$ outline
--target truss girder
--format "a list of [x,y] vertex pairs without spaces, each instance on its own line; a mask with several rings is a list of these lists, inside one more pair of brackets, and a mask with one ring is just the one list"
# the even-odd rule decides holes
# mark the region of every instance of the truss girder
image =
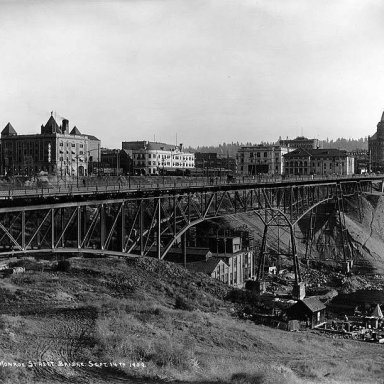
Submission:
[[158,257],[163,258],[172,245],[179,245],[181,236],[187,230],[198,223],[208,219],[245,212],[259,211],[265,223],[270,226],[280,222],[283,212],[285,220],[294,225],[306,214],[323,202],[337,197],[363,193],[370,188],[369,181],[339,183],[333,182],[311,185],[287,185],[277,184],[273,186],[252,185],[248,187],[238,185],[228,188],[214,190],[208,187],[204,190],[164,191],[152,196],[142,195],[95,200],[75,202],[67,201],[48,204],[43,199],[41,204],[0,208],[0,254],[23,252],[34,249],[48,249],[57,250],[67,248],[82,250],[93,249],[126,253],[136,253],[142,255],[155,251]]

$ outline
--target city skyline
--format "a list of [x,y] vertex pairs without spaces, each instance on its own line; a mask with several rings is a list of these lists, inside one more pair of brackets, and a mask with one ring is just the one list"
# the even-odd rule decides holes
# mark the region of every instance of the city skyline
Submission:
[[373,135],[384,108],[384,98],[381,91],[384,85],[384,53],[381,48],[383,4],[375,0],[363,2],[348,0],[318,2],[301,0],[283,1],[218,0],[189,2],[168,0],[76,2],[69,0],[64,2],[52,1],[0,1],[0,44],[3,52],[1,81],[3,85],[0,100],[0,122],[3,128],[9,121],[19,134],[37,133],[52,109],[58,118],[65,117],[81,131],[97,136],[106,147],[120,147],[123,140],[153,140],[174,143],[176,139],[188,146],[215,145],[221,143],[275,141],[279,138],[302,136],[321,139],[358,138]]

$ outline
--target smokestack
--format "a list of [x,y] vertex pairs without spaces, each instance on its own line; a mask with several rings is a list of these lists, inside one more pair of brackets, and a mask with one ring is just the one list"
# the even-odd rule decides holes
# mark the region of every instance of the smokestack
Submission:
[[67,119],[63,119],[62,122],[62,133],[64,134],[69,133],[69,121]]

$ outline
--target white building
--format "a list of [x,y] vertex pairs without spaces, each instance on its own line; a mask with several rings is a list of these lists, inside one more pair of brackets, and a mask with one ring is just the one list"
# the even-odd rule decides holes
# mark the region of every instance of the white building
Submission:
[[285,162],[285,169],[284,173],[289,176],[292,175],[352,175],[354,172],[354,158],[349,156],[346,151],[335,149],[314,149],[308,150],[300,148],[289,153],[284,156]]
[[195,167],[195,157],[193,153],[184,152],[181,144],[177,146],[163,143],[144,141],[135,141],[131,142],[122,142],[122,149],[129,151],[133,162],[133,169],[134,173],[139,174],[154,175],[162,173],[164,171],[172,172],[177,170],[184,171]]
[[273,145],[257,145],[255,146],[245,146],[240,148],[237,155],[238,173],[244,175],[257,175],[261,174],[280,175],[283,173],[284,165],[284,155],[289,152],[289,148]]

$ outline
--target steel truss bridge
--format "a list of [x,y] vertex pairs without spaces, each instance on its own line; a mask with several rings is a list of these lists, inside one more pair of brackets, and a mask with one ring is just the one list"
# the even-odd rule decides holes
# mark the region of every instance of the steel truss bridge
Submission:
[[[255,183],[206,186],[178,187],[132,190],[117,189],[84,193],[80,190],[71,194],[48,195],[32,194],[21,196],[14,194],[10,197],[0,200],[0,255],[4,256],[48,252],[79,252],[112,254],[121,256],[134,255],[145,255],[153,251],[161,260],[174,245],[181,245],[185,255],[187,231],[203,221],[240,213],[252,212],[259,216],[265,225],[259,260],[258,279],[263,278],[268,231],[274,226],[283,227],[290,233],[291,253],[295,269],[296,283],[301,281],[295,242],[294,228],[301,219],[323,203],[334,201],[343,224],[343,200],[346,196],[357,195],[371,191],[374,183],[379,183],[382,192],[383,178],[365,177],[335,180],[322,180],[284,181],[259,184]],[[352,257],[344,251],[344,262]]]

